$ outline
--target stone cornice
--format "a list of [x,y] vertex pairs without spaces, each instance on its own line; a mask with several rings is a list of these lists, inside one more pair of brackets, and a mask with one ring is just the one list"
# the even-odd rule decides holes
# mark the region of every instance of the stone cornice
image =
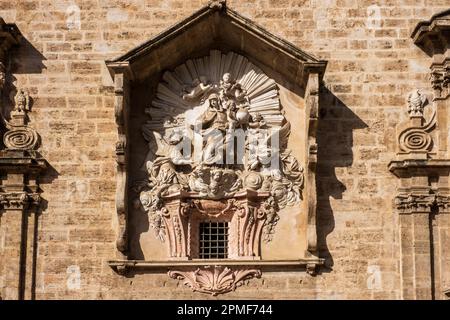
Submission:
[[396,208],[401,214],[420,213],[430,213],[433,206],[437,206],[440,210],[438,211],[441,213],[448,213],[448,209],[450,208],[450,195],[434,194],[422,194],[416,193],[410,192],[412,193],[402,193],[398,194],[394,200],[394,204]]
[[443,173],[440,175],[448,175],[450,171],[450,160],[446,160],[430,159],[408,159],[406,160],[395,160],[390,162],[388,166],[389,170],[398,177],[406,177],[410,176],[419,171],[424,170],[432,171],[438,173]]
[[28,173],[33,174],[38,174],[42,172],[48,168],[48,162],[43,158],[36,152],[32,151],[6,150],[0,150],[0,172]]
[[[445,46],[449,45],[448,38],[440,36],[442,33],[450,31],[450,9],[445,11],[438,13],[432,16],[430,20],[418,23],[416,27],[412,33],[411,37],[414,41],[414,43],[420,47],[425,51],[432,49],[432,52],[445,48]],[[433,48],[424,48],[431,45]]]
[[314,275],[317,271],[319,267],[324,265],[325,261],[323,258],[312,257],[295,260],[217,260],[211,259],[206,262],[202,259],[196,260],[150,261],[140,260],[109,260],[107,265],[121,273],[133,269],[152,269],[157,270],[171,268],[198,267],[208,265],[238,267],[252,267],[260,269],[287,268],[285,267],[300,268],[304,268],[307,273]]

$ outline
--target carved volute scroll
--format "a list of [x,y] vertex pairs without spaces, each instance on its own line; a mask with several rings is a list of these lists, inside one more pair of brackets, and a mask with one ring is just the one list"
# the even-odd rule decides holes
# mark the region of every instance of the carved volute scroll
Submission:
[[[109,264],[118,271],[134,268],[168,267],[170,278],[181,280],[195,291],[216,295],[232,291],[248,279],[261,276],[262,266],[297,265],[312,273],[324,262],[317,256],[315,167],[317,162],[316,131],[317,127],[319,87],[326,63],[318,60],[266,31],[227,7],[225,1],[210,1],[208,5],[154,39],[107,63],[116,83],[116,106],[119,137],[117,183],[118,246],[120,260],[111,260]],[[218,258],[205,258],[200,252],[201,225],[209,224],[224,225],[226,254]],[[136,223],[143,212],[148,219],[148,232],[143,236],[130,235],[129,223]],[[132,260],[136,254],[130,247],[130,236],[144,249],[159,257],[152,260]],[[297,248],[281,254],[274,251],[284,237],[295,239]],[[234,35],[244,37],[252,46],[244,47]],[[214,30],[214,36],[204,37],[203,28]],[[183,47],[183,51],[170,51],[177,46]],[[192,44],[187,47],[183,39],[188,38]],[[271,52],[258,56],[258,51]],[[270,56],[277,51],[277,60]],[[137,130],[145,145],[138,139]]]

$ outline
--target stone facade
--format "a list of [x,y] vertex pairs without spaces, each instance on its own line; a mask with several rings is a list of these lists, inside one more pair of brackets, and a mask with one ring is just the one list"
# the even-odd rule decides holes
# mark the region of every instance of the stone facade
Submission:
[[[317,133],[317,247],[324,264],[314,276],[290,266],[265,270],[260,277],[244,283],[238,290],[217,297],[221,298],[282,299],[445,299],[450,289],[449,259],[450,235],[449,215],[435,212],[436,195],[426,197],[439,189],[444,197],[448,189],[448,171],[443,162],[441,171],[423,175],[423,168],[402,173],[395,168],[395,163],[411,159],[421,159],[424,153],[443,161],[449,159],[443,142],[432,146],[419,156],[399,147],[400,123],[425,124],[409,118],[415,116],[430,119],[435,92],[429,78],[433,52],[426,52],[419,40],[410,38],[416,25],[449,8],[448,0],[357,1],[353,0],[228,0],[226,5],[275,35],[328,62],[319,94],[320,106]],[[0,15],[7,24],[16,24],[21,36],[20,45],[10,48],[6,70],[6,83],[2,93],[2,113],[9,123],[14,123],[14,111],[25,104],[14,98],[21,88],[31,98],[26,127],[39,132],[39,153],[21,154],[21,158],[31,158],[41,165],[20,177],[8,171],[10,164],[2,164],[2,193],[20,192],[8,186],[23,184],[27,194],[26,207],[19,196],[12,197],[19,205],[4,204],[0,217],[0,292],[2,299],[205,299],[213,296],[191,291],[182,281],[169,278],[166,270],[147,272],[141,269],[128,276],[120,275],[108,265],[108,261],[123,258],[116,248],[117,232],[121,223],[116,210],[117,175],[116,144],[120,137],[115,118],[116,91],[113,78],[105,63],[127,52],[207,5],[208,1],[155,0],[47,1],[0,1]],[[417,194],[430,203],[419,215],[402,209],[418,199],[405,198],[394,200],[396,194],[417,196],[415,185],[427,185]],[[448,134],[443,123],[444,113],[438,110],[436,127],[430,130],[433,141]],[[24,228],[21,216],[27,216],[26,238],[21,232]],[[429,242],[435,243],[439,254],[430,253]],[[439,103],[437,109],[449,108],[448,101]],[[35,206],[38,193],[42,200]]]

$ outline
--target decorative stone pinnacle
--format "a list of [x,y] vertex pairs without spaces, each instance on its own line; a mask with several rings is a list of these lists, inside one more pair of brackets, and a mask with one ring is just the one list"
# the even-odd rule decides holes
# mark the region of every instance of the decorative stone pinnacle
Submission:
[[22,112],[27,113],[25,112],[30,111],[30,98],[28,94],[25,90],[21,89],[18,89],[17,93],[14,99],[15,100],[15,104],[14,111],[18,112]]
[[423,117],[424,108],[426,104],[427,100],[427,97],[420,92],[420,90],[416,89],[409,94],[408,99],[408,111],[410,118],[417,117]]
[[216,10],[220,10],[226,7],[226,0],[211,0],[208,2],[208,6],[212,9]]

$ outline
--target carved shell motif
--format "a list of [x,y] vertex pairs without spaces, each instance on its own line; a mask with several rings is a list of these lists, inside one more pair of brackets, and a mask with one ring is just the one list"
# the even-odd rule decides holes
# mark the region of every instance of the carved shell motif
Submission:
[[210,294],[214,296],[233,291],[238,287],[242,285],[244,281],[254,278],[261,278],[261,271],[256,269],[235,268],[233,269],[221,266],[205,266],[207,267],[198,268],[193,271],[169,271],[169,277],[175,279],[182,280],[185,285],[190,287],[194,291]]
[[[282,126],[284,118],[281,109],[276,82],[268,77],[265,73],[246,58],[233,52],[226,54],[216,50],[212,50],[209,56],[190,60],[176,68],[173,72],[169,71],[164,73],[162,82],[158,85],[156,97],[147,111],[151,115],[152,119],[146,123],[144,130],[151,130],[160,131],[164,130],[164,126],[183,127],[184,121],[188,121],[191,114],[195,119],[202,111],[196,109],[201,107],[195,100],[195,88],[187,88],[192,90],[192,94],[180,95],[190,84],[203,85],[206,91],[208,83],[220,83],[224,74],[229,72],[235,81],[244,89],[249,100],[248,112],[252,115],[259,113],[269,126]],[[193,113],[186,114],[186,112],[195,108]]]

